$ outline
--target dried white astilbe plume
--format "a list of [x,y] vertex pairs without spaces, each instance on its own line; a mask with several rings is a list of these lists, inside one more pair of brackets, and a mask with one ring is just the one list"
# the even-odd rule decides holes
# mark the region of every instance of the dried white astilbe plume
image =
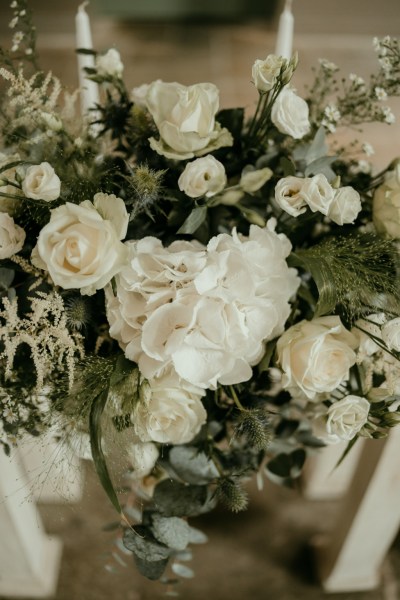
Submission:
[[42,119],[43,113],[55,114],[58,100],[62,89],[61,82],[50,72],[47,74],[42,83],[39,84],[38,79],[39,73],[36,73],[28,79],[25,78],[22,70],[16,75],[4,68],[0,68],[0,76],[10,84],[7,93],[9,100],[7,103],[8,116],[13,119],[13,127],[37,125],[38,120]]
[[71,333],[67,327],[67,318],[63,301],[60,295],[55,292],[47,293],[37,291],[37,296],[31,299],[32,312],[21,318],[18,314],[18,306],[15,298],[11,301],[7,298],[3,298],[4,309],[0,311],[0,338],[4,345],[4,351],[0,355],[0,359],[5,359],[5,378],[11,377],[16,351],[21,344],[27,344],[30,348],[37,378],[37,390],[42,390],[46,375],[53,369],[55,363],[61,367],[64,363],[67,369],[70,388],[74,380],[75,356],[82,358],[84,354],[83,343],[83,336],[77,332]]

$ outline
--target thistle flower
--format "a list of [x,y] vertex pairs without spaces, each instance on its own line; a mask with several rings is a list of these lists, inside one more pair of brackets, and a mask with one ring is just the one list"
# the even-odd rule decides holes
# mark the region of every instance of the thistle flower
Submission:
[[216,493],[217,499],[226,505],[227,508],[233,512],[240,512],[246,509],[248,504],[248,497],[245,491],[237,482],[230,478],[229,477],[219,478]]
[[264,411],[260,409],[241,410],[235,430],[235,436],[245,436],[250,446],[254,447],[257,450],[265,450],[269,445],[272,439],[272,435],[267,418]]
[[67,326],[74,331],[80,331],[86,328],[90,322],[92,317],[92,313],[90,305],[86,297],[79,296],[69,297],[65,302],[65,307],[67,319]]

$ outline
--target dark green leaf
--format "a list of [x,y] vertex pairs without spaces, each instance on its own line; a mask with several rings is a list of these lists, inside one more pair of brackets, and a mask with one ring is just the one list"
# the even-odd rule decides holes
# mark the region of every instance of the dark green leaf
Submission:
[[153,497],[153,504],[157,511],[166,516],[193,516],[201,514],[205,510],[208,497],[208,490],[206,486],[192,485],[187,485],[171,480],[164,480],[156,486]]
[[244,116],[244,108],[235,108],[233,109],[224,109],[218,112],[216,116],[216,120],[223,127],[227,128],[231,133],[236,140],[241,136],[243,126]]
[[171,553],[171,549],[157,541],[153,536],[151,530],[147,527],[139,525],[134,528],[126,528],[123,535],[123,545],[141,559],[145,561],[153,562],[168,559]]
[[261,373],[268,370],[273,356],[275,351],[277,340],[277,339],[273,340],[272,340],[267,343],[265,353],[261,361],[258,365],[258,371]]
[[293,176],[296,174],[296,169],[294,163],[286,157],[282,156],[279,162],[281,170],[282,169],[284,177]]
[[207,215],[207,206],[202,206],[200,207],[195,207],[191,212],[182,225],[179,229],[177,233],[184,234],[191,234],[195,232],[202,224],[205,220]]
[[300,448],[295,450],[289,454],[282,453],[273,458],[266,466],[269,471],[281,478],[295,478],[299,476],[305,461],[306,453],[304,449]]
[[150,580],[154,581],[159,579],[163,574],[166,568],[169,558],[165,559],[156,561],[147,561],[141,558],[134,554],[134,560],[139,572],[144,576]]
[[11,269],[4,268],[0,268],[0,288],[4,289],[5,290],[9,289],[13,281],[15,273],[15,271]]
[[205,454],[194,447],[182,446],[176,446],[171,449],[169,456],[170,463],[178,476],[188,483],[200,485],[204,485],[217,478],[219,475],[218,471],[214,464]]
[[108,388],[93,401],[90,413],[89,424],[90,441],[93,460],[96,471],[102,486],[114,507],[120,514],[122,510],[109,473],[102,447],[102,431],[101,422],[102,416],[108,397]]

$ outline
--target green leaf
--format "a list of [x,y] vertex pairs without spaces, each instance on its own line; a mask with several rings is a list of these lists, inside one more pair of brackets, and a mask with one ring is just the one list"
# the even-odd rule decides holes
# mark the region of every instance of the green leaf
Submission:
[[153,497],[153,502],[154,508],[164,516],[194,516],[202,513],[207,510],[208,492],[207,486],[191,485],[186,485],[173,480],[164,480],[156,486]]
[[207,542],[208,540],[207,536],[200,530],[191,526],[189,526],[189,543],[192,544],[202,544]]
[[283,453],[279,454],[267,463],[266,467],[268,471],[277,476],[284,479],[289,478],[297,478],[300,474],[306,458],[306,453],[304,449],[300,448],[295,450],[289,454]]
[[156,539],[170,548],[177,550],[184,550],[187,546],[189,542],[190,529],[188,523],[180,517],[164,517],[155,513],[152,519],[152,531]]
[[292,266],[302,267],[310,273],[317,287],[319,295],[318,301],[315,308],[314,316],[317,317],[328,314],[333,312],[338,302],[337,290],[334,284],[334,275],[328,262],[312,256],[305,251],[291,254],[288,263]]
[[169,456],[169,460],[173,468],[178,476],[188,483],[200,485],[205,485],[217,478],[219,474],[215,465],[204,453],[199,451],[196,447],[182,446],[176,446],[171,449]]
[[318,159],[325,156],[327,151],[325,129],[321,126],[317,131],[312,142],[307,151],[305,158],[307,166],[309,165]]
[[177,233],[184,234],[191,234],[195,232],[202,224],[205,220],[207,216],[207,206],[202,206],[200,207],[195,207],[191,212],[182,225],[179,229]]
[[8,290],[12,283],[15,275],[15,271],[12,269],[4,268],[0,268],[0,290],[1,288],[4,290]]
[[326,178],[330,181],[335,178],[336,174],[331,168],[330,165],[337,160],[337,156],[323,156],[311,162],[306,168],[304,173],[306,177],[309,177],[320,173],[326,176]]
[[108,399],[108,388],[94,399],[90,412],[89,423],[90,443],[93,460],[96,471],[102,486],[114,507],[121,515],[122,510],[109,473],[102,447],[102,430],[101,423],[102,415]]
[[124,546],[142,560],[152,562],[168,559],[171,553],[171,549],[157,541],[153,536],[151,530],[147,527],[142,525],[138,525],[134,528],[126,528],[123,535],[123,542]]
[[262,359],[258,365],[258,371],[261,373],[268,370],[273,356],[275,351],[277,340],[278,338],[274,339],[276,340],[272,340],[267,343],[265,353]]
[[282,169],[284,177],[293,176],[296,174],[296,169],[294,164],[291,160],[284,156],[282,156],[279,162],[281,170]]
[[171,566],[171,570],[177,575],[184,578],[193,578],[194,574],[193,570],[188,567],[187,566],[180,563],[174,562]]
[[231,133],[235,139],[240,138],[243,126],[244,116],[244,108],[234,108],[232,109],[224,109],[218,112],[216,116],[216,121],[223,127],[227,128]]
[[144,576],[150,580],[154,581],[159,579],[163,574],[166,568],[169,558],[157,561],[147,561],[141,558],[134,554],[134,560],[137,568],[140,573]]

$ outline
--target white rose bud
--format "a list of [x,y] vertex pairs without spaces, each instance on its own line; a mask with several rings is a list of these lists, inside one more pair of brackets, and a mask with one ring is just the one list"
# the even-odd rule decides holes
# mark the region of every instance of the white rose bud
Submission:
[[278,362],[283,371],[282,384],[285,389],[295,388],[300,389],[310,401],[316,399],[317,394],[332,391],[349,378],[349,369],[356,363],[356,355],[354,351],[357,346],[357,338],[343,326],[338,316],[325,316],[308,321],[304,320],[289,328],[279,339],[277,344]]
[[273,105],[271,113],[271,119],[273,123],[281,133],[289,135],[295,139],[301,139],[310,131],[309,110],[307,103],[301,98],[289,87],[285,87],[279,94]]
[[96,67],[99,75],[105,76],[116,77],[121,77],[124,69],[124,66],[121,60],[119,52],[115,49],[111,47],[105,54],[97,56],[96,61]]
[[275,188],[275,199],[280,208],[294,217],[297,217],[306,211],[307,204],[302,194],[302,190],[305,179],[293,176],[289,176],[281,179],[277,184]]
[[400,316],[384,324],[381,331],[382,338],[389,350],[393,350],[400,353]]
[[22,189],[26,197],[33,199],[38,199],[48,201],[56,200],[60,196],[61,183],[59,178],[51,165],[47,162],[42,162],[41,164],[28,167],[24,180],[22,183]]
[[327,216],[337,224],[341,225],[349,223],[353,223],[357,216],[361,210],[361,205],[360,194],[355,189],[350,186],[346,186],[336,190],[333,200],[330,205],[328,211]]
[[226,185],[227,181],[224,165],[211,155],[209,155],[195,160],[187,164],[183,172],[179,178],[178,183],[179,189],[192,198],[198,198],[202,196],[211,197],[222,191]]
[[388,172],[384,183],[375,190],[373,201],[373,222],[378,232],[389,236],[395,239],[400,239],[400,164],[398,164],[394,171]]
[[355,437],[367,421],[370,408],[370,404],[367,399],[354,395],[349,395],[342,399],[334,403],[328,408],[327,416],[326,429],[328,436],[336,436],[339,442],[341,440],[349,441]]
[[335,195],[335,191],[328,181],[325,175],[321,174],[317,174],[311,178],[304,178],[301,192],[305,201],[313,213],[318,211],[325,215],[327,215],[334,200]]
[[255,86],[259,92],[267,92],[273,88],[279,75],[284,60],[282,57],[271,54],[264,60],[257,59],[252,68],[252,79]]
[[156,463],[159,456],[159,451],[156,445],[151,442],[138,442],[130,445],[127,450],[128,458],[133,469],[133,476],[139,479],[149,475]]
[[245,168],[242,173],[239,185],[245,192],[251,194],[259,190],[272,176],[272,170],[267,167],[261,169]]
[[26,235],[24,230],[20,226],[16,225],[13,218],[6,213],[0,213],[0,259],[6,259],[17,253],[22,249]]
[[50,113],[49,113],[42,111],[40,114],[43,123],[46,127],[48,129],[52,131],[57,132],[61,130],[63,125],[61,120],[57,115]]
[[219,92],[216,86],[210,83],[202,83],[186,87],[180,84],[156,81],[149,85],[146,96],[146,105],[154,120],[159,132],[160,139],[150,138],[150,147],[159,154],[171,159],[182,160],[205,155],[220,147],[233,145],[233,138],[229,131],[223,128],[214,120],[219,107]]

